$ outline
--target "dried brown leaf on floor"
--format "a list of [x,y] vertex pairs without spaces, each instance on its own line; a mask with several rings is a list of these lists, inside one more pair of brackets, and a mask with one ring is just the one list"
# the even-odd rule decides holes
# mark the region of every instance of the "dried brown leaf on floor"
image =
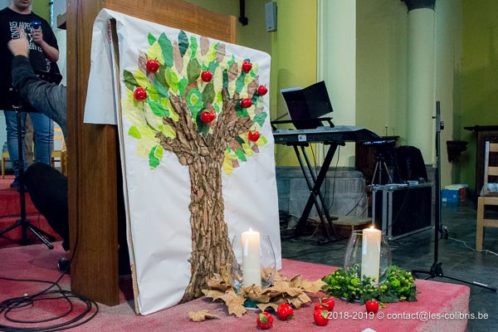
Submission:
[[257,306],[261,311],[265,311],[268,308],[273,308],[276,313],[279,304],[277,304],[272,302],[270,303],[261,303],[257,304]]
[[245,298],[237,294],[232,290],[228,290],[224,295],[222,299],[225,303],[228,309],[228,313],[231,314],[235,315],[237,317],[242,317],[246,312],[246,310],[244,306]]
[[223,299],[224,295],[225,297],[225,293],[224,291],[214,290],[203,289],[202,291],[205,296],[206,297],[214,299],[212,300],[214,301],[219,299]]
[[220,317],[216,315],[209,313],[209,311],[207,310],[202,310],[198,311],[194,311],[196,312],[190,311],[188,314],[190,320],[196,322],[205,321],[203,320],[212,319],[220,319]]
[[301,283],[301,287],[305,292],[316,293],[322,290],[326,283],[320,279],[317,280],[313,282],[306,280],[302,280]]

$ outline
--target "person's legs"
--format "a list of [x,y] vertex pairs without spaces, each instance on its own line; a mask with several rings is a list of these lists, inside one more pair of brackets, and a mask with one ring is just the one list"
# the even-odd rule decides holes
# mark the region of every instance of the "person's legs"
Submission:
[[26,186],[29,192],[32,202],[38,210],[47,220],[49,224],[63,239],[63,246],[67,251],[69,247],[68,204],[67,191],[67,178],[55,169],[48,165],[41,163],[34,163],[26,169],[24,180]]
[[50,165],[51,159],[51,154],[53,150],[53,122],[45,115],[40,113],[36,113],[32,112],[30,116],[33,126],[34,131],[35,153],[35,161]]
[[[7,135],[7,144],[9,155],[9,157],[12,162],[13,171],[16,178],[16,181],[19,174],[19,166],[18,135],[17,112],[13,111],[4,111],[5,116]],[[24,139],[24,124],[26,113],[21,114],[22,119],[21,130],[22,136]]]

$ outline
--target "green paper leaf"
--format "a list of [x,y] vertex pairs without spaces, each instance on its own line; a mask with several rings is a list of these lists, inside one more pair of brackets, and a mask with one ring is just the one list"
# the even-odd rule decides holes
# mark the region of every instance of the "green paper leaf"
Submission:
[[253,119],[254,122],[258,124],[258,125],[262,127],[264,123],[267,116],[267,113],[263,112],[256,114]]
[[228,88],[229,80],[228,74],[227,70],[224,70],[223,73],[223,89],[227,89]]
[[201,72],[201,68],[199,63],[197,59],[193,58],[192,57],[187,66],[187,70],[188,82],[189,84],[197,80]]
[[159,38],[158,42],[162,50],[165,65],[169,67],[173,66],[173,47],[171,42],[164,33],[162,33]]
[[153,100],[149,100],[147,101],[150,107],[153,114],[160,117],[169,116],[169,111],[163,108],[161,104]]
[[124,82],[126,86],[130,91],[134,91],[135,88],[139,86],[135,78],[132,73],[126,70],[123,71]]
[[236,149],[235,152],[236,155],[239,160],[243,161],[247,161],[247,159],[243,150],[241,149]]
[[202,94],[203,95],[203,99],[205,104],[212,104],[215,96],[214,86],[213,82],[209,82],[205,87]]
[[178,86],[179,82],[177,74],[170,68],[168,66],[165,71],[165,78],[168,85],[172,90],[177,91],[178,91]]
[[240,145],[245,144],[245,142],[240,136],[236,136],[235,139]]
[[140,139],[141,137],[141,136],[140,132],[136,126],[131,126],[128,131],[128,135],[137,139]]
[[165,81],[164,82],[164,77],[163,75],[160,79],[158,74],[155,78],[153,84],[158,93],[162,96],[166,98],[170,97],[167,89],[167,85]]
[[157,145],[150,150],[149,155],[149,166],[153,169],[157,167],[160,163],[161,158],[162,160],[163,154],[163,149],[161,146]]
[[245,85],[245,78],[246,74],[245,72],[241,72],[241,73],[238,77],[236,81],[236,86],[235,91],[238,93],[240,93]]
[[184,97],[188,83],[187,78],[183,77],[179,82],[178,84],[179,94]]
[[186,98],[186,102],[189,109],[192,114],[192,118],[197,118],[197,113],[204,108],[204,105],[203,96],[200,91],[196,88],[192,88],[187,94]]
[[186,34],[183,30],[181,30],[178,36],[178,44],[181,56],[182,57],[184,56],[188,48],[189,44],[188,38]]
[[156,37],[150,33],[149,32],[147,37],[149,45],[153,45],[156,41]]
[[247,109],[243,108],[240,108],[236,113],[237,116],[240,117],[248,117],[249,115]]
[[220,64],[216,61],[211,61],[208,66],[208,70],[212,73],[214,74],[216,70],[219,65]]
[[198,47],[198,42],[196,37],[192,36],[191,36],[190,40],[191,56],[193,58],[197,57],[196,56],[196,54]]

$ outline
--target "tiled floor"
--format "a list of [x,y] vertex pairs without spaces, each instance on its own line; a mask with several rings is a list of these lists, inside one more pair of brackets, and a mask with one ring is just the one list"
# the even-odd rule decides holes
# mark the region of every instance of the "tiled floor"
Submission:
[[[442,206],[442,224],[447,227],[449,238],[439,240],[439,257],[438,262],[442,263],[444,275],[468,281],[475,281],[498,288],[498,229],[487,229],[485,238],[484,247],[493,252],[479,253],[474,250],[475,242],[475,219],[476,211],[472,202],[458,206]],[[415,234],[395,240],[390,243],[392,250],[393,263],[409,270],[429,270],[434,260],[434,230],[426,230]],[[338,266],[342,266],[347,239],[321,245],[317,245],[315,238],[303,236],[299,238],[290,239],[282,241],[283,257]],[[468,331],[498,331],[498,294],[479,287],[471,286],[470,311],[475,314],[482,313],[487,313],[489,317],[487,320],[479,320],[469,321]],[[448,282],[455,282],[445,278],[438,278],[434,280]]]

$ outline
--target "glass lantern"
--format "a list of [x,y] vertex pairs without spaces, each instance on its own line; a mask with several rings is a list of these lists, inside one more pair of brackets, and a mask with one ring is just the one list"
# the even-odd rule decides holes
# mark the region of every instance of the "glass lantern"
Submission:
[[364,278],[367,268],[371,271],[372,264],[376,269],[378,263],[378,280],[374,280],[378,283],[383,281],[385,277],[387,269],[392,263],[390,247],[383,233],[380,234],[380,248],[378,248],[378,252],[379,258],[378,262],[365,262],[363,258],[367,257],[372,260],[372,256],[365,256],[366,251],[367,239],[364,239],[363,230],[356,230],[351,233],[351,235],[347,245],[344,261],[344,269],[349,270],[353,269],[357,270],[359,277]]

